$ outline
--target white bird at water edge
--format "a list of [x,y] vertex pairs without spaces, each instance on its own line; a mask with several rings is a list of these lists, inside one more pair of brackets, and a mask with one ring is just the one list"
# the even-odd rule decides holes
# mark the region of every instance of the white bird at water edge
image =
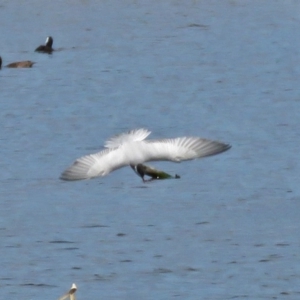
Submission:
[[[167,161],[178,162],[195,159],[218,154],[223,152],[231,148],[229,144],[197,137],[183,137],[152,140],[146,140],[146,138],[151,132],[146,129],[143,128],[130,131],[110,138],[104,145],[105,149],[97,153],[84,156],[76,159],[74,163],[61,174],[60,179],[65,180],[79,180],[105,176],[115,170],[129,165],[133,168],[139,164],[150,161]],[[139,174],[142,178],[144,174]]]
[[76,287],[75,283],[73,283],[69,291],[64,295],[57,300],[64,300],[68,298],[71,300],[76,300],[75,293],[77,291],[77,287]]

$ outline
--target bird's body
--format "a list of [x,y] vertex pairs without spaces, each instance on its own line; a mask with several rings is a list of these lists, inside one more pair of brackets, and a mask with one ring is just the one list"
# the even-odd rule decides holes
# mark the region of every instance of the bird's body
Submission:
[[46,38],[45,45],[41,45],[35,49],[35,52],[37,52],[50,54],[55,50],[52,48],[53,42],[53,38],[50,36],[49,36]]
[[[154,168],[144,164],[139,164],[135,165],[131,165],[131,167],[136,174],[142,178],[143,182],[151,181],[154,180],[173,179],[178,179],[181,177],[177,174],[174,175],[176,176],[173,176],[167,173]],[[143,177],[147,176],[151,178],[150,179],[146,179]]]
[[144,140],[151,132],[145,129],[136,129],[112,138],[106,142],[105,146],[107,148],[97,153],[85,156],[78,159],[67,169],[63,172],[60,178],[64,180],[74,180],[87,179],[105,176],[117,169],[127,166],[135,166],[150,161],[170,161],[177,162],[194,159],[217,154],[226,151],[231,147],[230,145],[197,137],[181,137],[172,139]]
[[21,62],[16,62],[8,64],[6,67],[11,68],[31,68],[33,66],[34,62],[30,61],[19,61]]
[[76,300],[75,293],[77,290],[77,286],[73,283],[70,290],[65,294],[58,299],[59,300],[64,300],[68,298],[71,300]]
[[[14,62],[7,65],[6,66],[6,67],[11,68],[31,68],[33,66],[34,62],[30,61],[21,61],[17,62]],[[2,59],[0,56],[0,70],[2,66]]]

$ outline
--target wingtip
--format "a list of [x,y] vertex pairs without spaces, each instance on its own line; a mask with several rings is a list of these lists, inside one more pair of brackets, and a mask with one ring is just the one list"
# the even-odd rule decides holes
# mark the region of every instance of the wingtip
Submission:
[[62,173],[61,174],[59,178],[60,180],[65,181],[76,181],[86,179],[84,176],[79,176],[71,167],[67,169]]
[[70,181],[73,180],[69,178],[71,177],[69,177],[67,172],[65,170],[59,177],[60,180],[66,181]]
[[221,153],[227,151],[233,147],[229,144],[222,144],[221,142],[221,147],[220,147],[218,152],[215,154]]
[[88,179],[89,178],[76,176],[74,175],[68,173],[70,172],[64,172],[60,175],[59,179],[63,181],[76,181]]
[[226,151],[230,149],[231,147],[232,149],[232,145],[230,144],[225,144],[225,148],[224,146],[225,150],[223,151]]

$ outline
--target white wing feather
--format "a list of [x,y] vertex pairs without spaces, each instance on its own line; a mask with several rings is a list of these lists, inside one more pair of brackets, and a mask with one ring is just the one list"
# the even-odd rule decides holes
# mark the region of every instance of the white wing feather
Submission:
[[108,175],[112,171],[128,164],[122,157],[122,152],[120,152],[119,148],[111,148],[109,149],[105,149],[97,153],[89,155],[84,156],[79,158],[68,168],[62,173],[60,179],[65,180],[75,180],[88,179],[96,177],[102,177]]
[[156,161],[160,160],[178,162],[182,161],[195,159],[208,156],[215,155],[224,151],[228,150],[231,146],[220,142],[196,137],[180,137],[180,138],[157,140],[148,140],[144,142],[148,146],[144,148],[147,153],[147,161]]
[[115,148],[125,143],[137,141],[141,141],[145,139],[146,137],[150,135],[151,131],[147,130],[148,129],[140,128],[142,129],[137,129],[129,131],[125,133],[120,134],[113,137],[112,137],[106,141],[104,147],[109,148]]

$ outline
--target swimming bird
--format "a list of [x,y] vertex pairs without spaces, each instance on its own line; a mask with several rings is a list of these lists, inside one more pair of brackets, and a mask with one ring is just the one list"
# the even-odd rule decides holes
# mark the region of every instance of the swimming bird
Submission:
[[[6,66],[6,67],[13,68],[31,68],[35,62],[29,61],[19,61],[21,62],[17,62],[11,63],[7,65]],[[2,59],[0,56],[0,70],[2,66]]]
[[58,299],[60,300],[64,300],[68,298],[71,300],[75,300],[76,299],[75,297],[75,293],[77,290],[77,288],[75,284],[73,283],[70,290],[64,295]]
[[117,169],[127,166],[131,166],[133,168],[139,164],[149,161],[170,161],[177,162],[199,158],[219,154],[231,148],[229,144],[196,137],[182,137],[165,139],[151,140],[144,140],[151,132],[146,129],[142,128],[130,131],[116,136],[109,139],[104,145],[105,149],[97,153],[84,156],[79,158],[68,168],[61,174],[60,179],[65,180],[76,180],[89,179],[97,177],[102,177]]
[[37,52],[46,53],[51,54],[54,49],[52,48],[53,42],[53,38],[50,36],[49,36],[46,38],[45,45],[41,45],[34,50]]

